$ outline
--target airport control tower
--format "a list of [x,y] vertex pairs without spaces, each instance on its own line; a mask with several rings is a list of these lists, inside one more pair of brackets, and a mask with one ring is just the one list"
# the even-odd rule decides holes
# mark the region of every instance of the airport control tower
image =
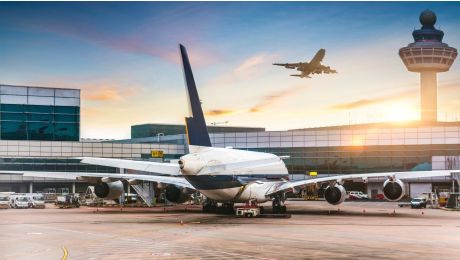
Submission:
[[409,71],[420,73],[421,89],[421,117],[422,121],[437,121],[437,73],[448,71],[457,56],[457,50],[442,42],[444,34],[443,31],[439,30],[434,27],[437,19],[435,13],[429,10],[424,10],[419,17],[422,28],[418,30],[414,30],[412,34],[414,39],[414,43],[410,43],[407,47],[404,47],[399,50],[399,54],[402,60]]

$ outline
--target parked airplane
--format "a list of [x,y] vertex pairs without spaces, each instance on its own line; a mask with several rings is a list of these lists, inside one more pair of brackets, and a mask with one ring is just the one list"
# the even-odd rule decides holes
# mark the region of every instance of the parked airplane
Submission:
[[325,55],[325,49],[320,49],[315,55],[311,61],[310,62],[288,63],[273,63],[273,65],[282,66],[289,69],[296,69],[302,73],[300,74],[293,74],[289,76],[293,76],[303,78],[312,78],[308,75],[313,74],[319,74],[324,73],[328,74],[333,73],[337,73],[337,71],[332,69],[328,66],[325,66],[320,63],[323,59]]
[[85,180],[95,185],[95,194],[99,197],[109,199],[118,198],[123,192],[123,181],[133,184],[141,180],[154,182],[164,189],[166,199],[172,202],[179,203],[187,201],[194,192],[198,191],[208,197],[202,209],[207,212],[215,212],[219,203],[225,208],[233,208],[233,203],[245,203],[250,201],[260,203],[272,201],[273,212],[285,212],[284,198],[286,193],[298,191],[307,186],[314,186],[318,188],[324,183],[329,184],[325,190],[324,195],[327,202],[334,205],[340,204],[345,200],[346,194],[343,182],[357,180],[361,182],[371,179],[384,179],[383,186],[383,192],[386,199],[392,201],[397,201],[405,194],[402,179],[451,176],[452,171],[385,172],[381,173],[359,174],[349,174],[330,177],[320,177],[306,180],[292,181],[287,180],[288,171],[283,161],[279,156],[269,153],[257,152],[225,148],[212,147],[187,53],[185,47],[180,44],[180,49],[189,103],[190,116],[185,118],[189,149],[190,153],[181,157],[178,163],[162,163],[102,158],[82,158],[82,163],[114,167],[143,172],[138,174],[116,173],[52,172],[3,172],[22,174],[26,176]]

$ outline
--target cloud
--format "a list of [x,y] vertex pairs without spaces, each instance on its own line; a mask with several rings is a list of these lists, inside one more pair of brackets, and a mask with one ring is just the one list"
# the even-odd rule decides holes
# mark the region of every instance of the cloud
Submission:
[[303,89],[305,89],[305,86],[299,85],[295,86],[293,86],[287,89],[280,91],[268,96],[265,96],[260,102],[253,106],[249,109],[249,112],[253,113],[260,112],[274,105],[281,100],[294,94]]
[[246,58],[240,62],[238,64],[233,70],[227,71],[223,74],[214,79],[208,84],[213,86],[218,85],[226,85],[231,83],[234,84],[238,82],[238,81],[247,80],[251,78],[259,77],[264,70],[264,65],[269,65],[275,56],[264,53],[259,53]]
[[248,71],[251,72],[255,69],[260,65],[268,62],[268,60],[272,58],[272,56],[262,53],[263,54],[258,54],[250,57],[243,61],[239,66],[234,69],[234,74],[239,75],[243,74],[247,74]]
[[[412,87],[408,90],[402,91],[387,95],[379,96],[373,98],[361,99],[349,102],[340,103],[335,105],[330,106],[331,109],[340,110],[346,110],[364,107],[376,104],[388,102],[398,100],[409,98],[413,98],[414,96],[419,94],[420,88],[417,83],[417,86]],[[457,88],[460,87],[459,79],[453,79],[455,80],[443,81],[438,82],[438,88],[445,89]]]
[[205,115],[208,116],[220,116],[234,114],[236,111],[228,109],[215,109],[213,110],[209,110],[205,112]]
[[117,100],[121,100],[123,99],[117,89],[103,88],[105,89],[94,90],[90,92],[85,92],[82,94],[82,98],[87,100],[98,101]]
[[82,91],[82,99],[90,101],[125,101],[130,97],[142,92],[142,89],[137,87],[128,87],[121,85],[99,83],[90,83],[84,84],[79,87]]
[[361,99],[354,101],[350,102],[346,102],[337,104],[330,107],[332,109],[338,110],[342,110],[353,109],[371,105],[402,99],[409,97],[412,97],[417,94],[417,89],[413,89],[405,91],[404,91],[388,95],[365,99]]
[[220,56],[213,46],[209,46],[204,40],[209,24],[199,19],[191,19],[206,10],[197,5],[192,5],[173,8],[168,11],[161,8],[154,9],[150,15],[149,10],[143,10],[137,19],[132,19],[130,11],[120,11],[114,6],[107,6],[95,4],[56,5],[52,4],[47,9],[46,15],[38,8],[25,8],[21,9],[11,8],[1,13],[0,22],[4,22],[13,26],[18,26],[23,30],[41,33],[50,33],[98,45],[102,47],[125,53],[145,55],[162,59],[169,62],[179,64],[178,43],[183,43],[190,47],[190,56],[195,66],[203,66],[213,64],[220,61]]

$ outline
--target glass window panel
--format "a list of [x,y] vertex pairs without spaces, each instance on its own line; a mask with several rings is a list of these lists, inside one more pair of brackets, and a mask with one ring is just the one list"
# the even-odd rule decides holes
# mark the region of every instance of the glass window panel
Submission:
[[24,112],[25,108],[25,106],[24,105],[8,104],[1,104],[0,108],[2,111],[19,112]]
[[53,115],[51,114],[29,114],[28,117],[29,117],[29,121],[40,121],[49,122],[53,121]]
[[10,140],[27,140],[26,123],[24,122],[20,122],[5,121],[1,122],[1,139]]
[[55,126],[55,140],[66,141],[78,141],[79,137],[79,128],[77,123],[56,123]]
[[43,122],[29,122],[28,125],[28,131],[29,139],[32,140],[53,140],[53,125],[49,123]]
[[79,114],[79,107],[69,106],[56,106],[55,109],[55,113],[72,114]]
[[39,105],[27,105],[27,111],[33,113],[53,113],[53,106]]
[[71,115],[59,114],[55,114],[55,121],[58,122],[79,122],[79,115]]
[[1,113],[1,120],[5,120],[22,121],[26,121],[26,117],[27,118],[25,113]]

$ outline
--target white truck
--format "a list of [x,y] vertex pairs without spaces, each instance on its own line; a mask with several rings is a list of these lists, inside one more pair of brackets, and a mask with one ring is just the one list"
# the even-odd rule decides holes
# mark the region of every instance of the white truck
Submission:
[[44,209],[45,207],[45,203],[44,196],[45,195],[36,193],[34,194],[30,194],[28,195],[29,201],[29,207],[34,208],[39,208]]
[[0,194],[0,209],[6,209],[10,208],[9,203],[9,195],[4,194]]
[[24,195],[14,195],[10,196],[9,204],[11,208],[16,208],[14,209],[23,208],[28,208],[29,206],[29,200],[28,196]]

